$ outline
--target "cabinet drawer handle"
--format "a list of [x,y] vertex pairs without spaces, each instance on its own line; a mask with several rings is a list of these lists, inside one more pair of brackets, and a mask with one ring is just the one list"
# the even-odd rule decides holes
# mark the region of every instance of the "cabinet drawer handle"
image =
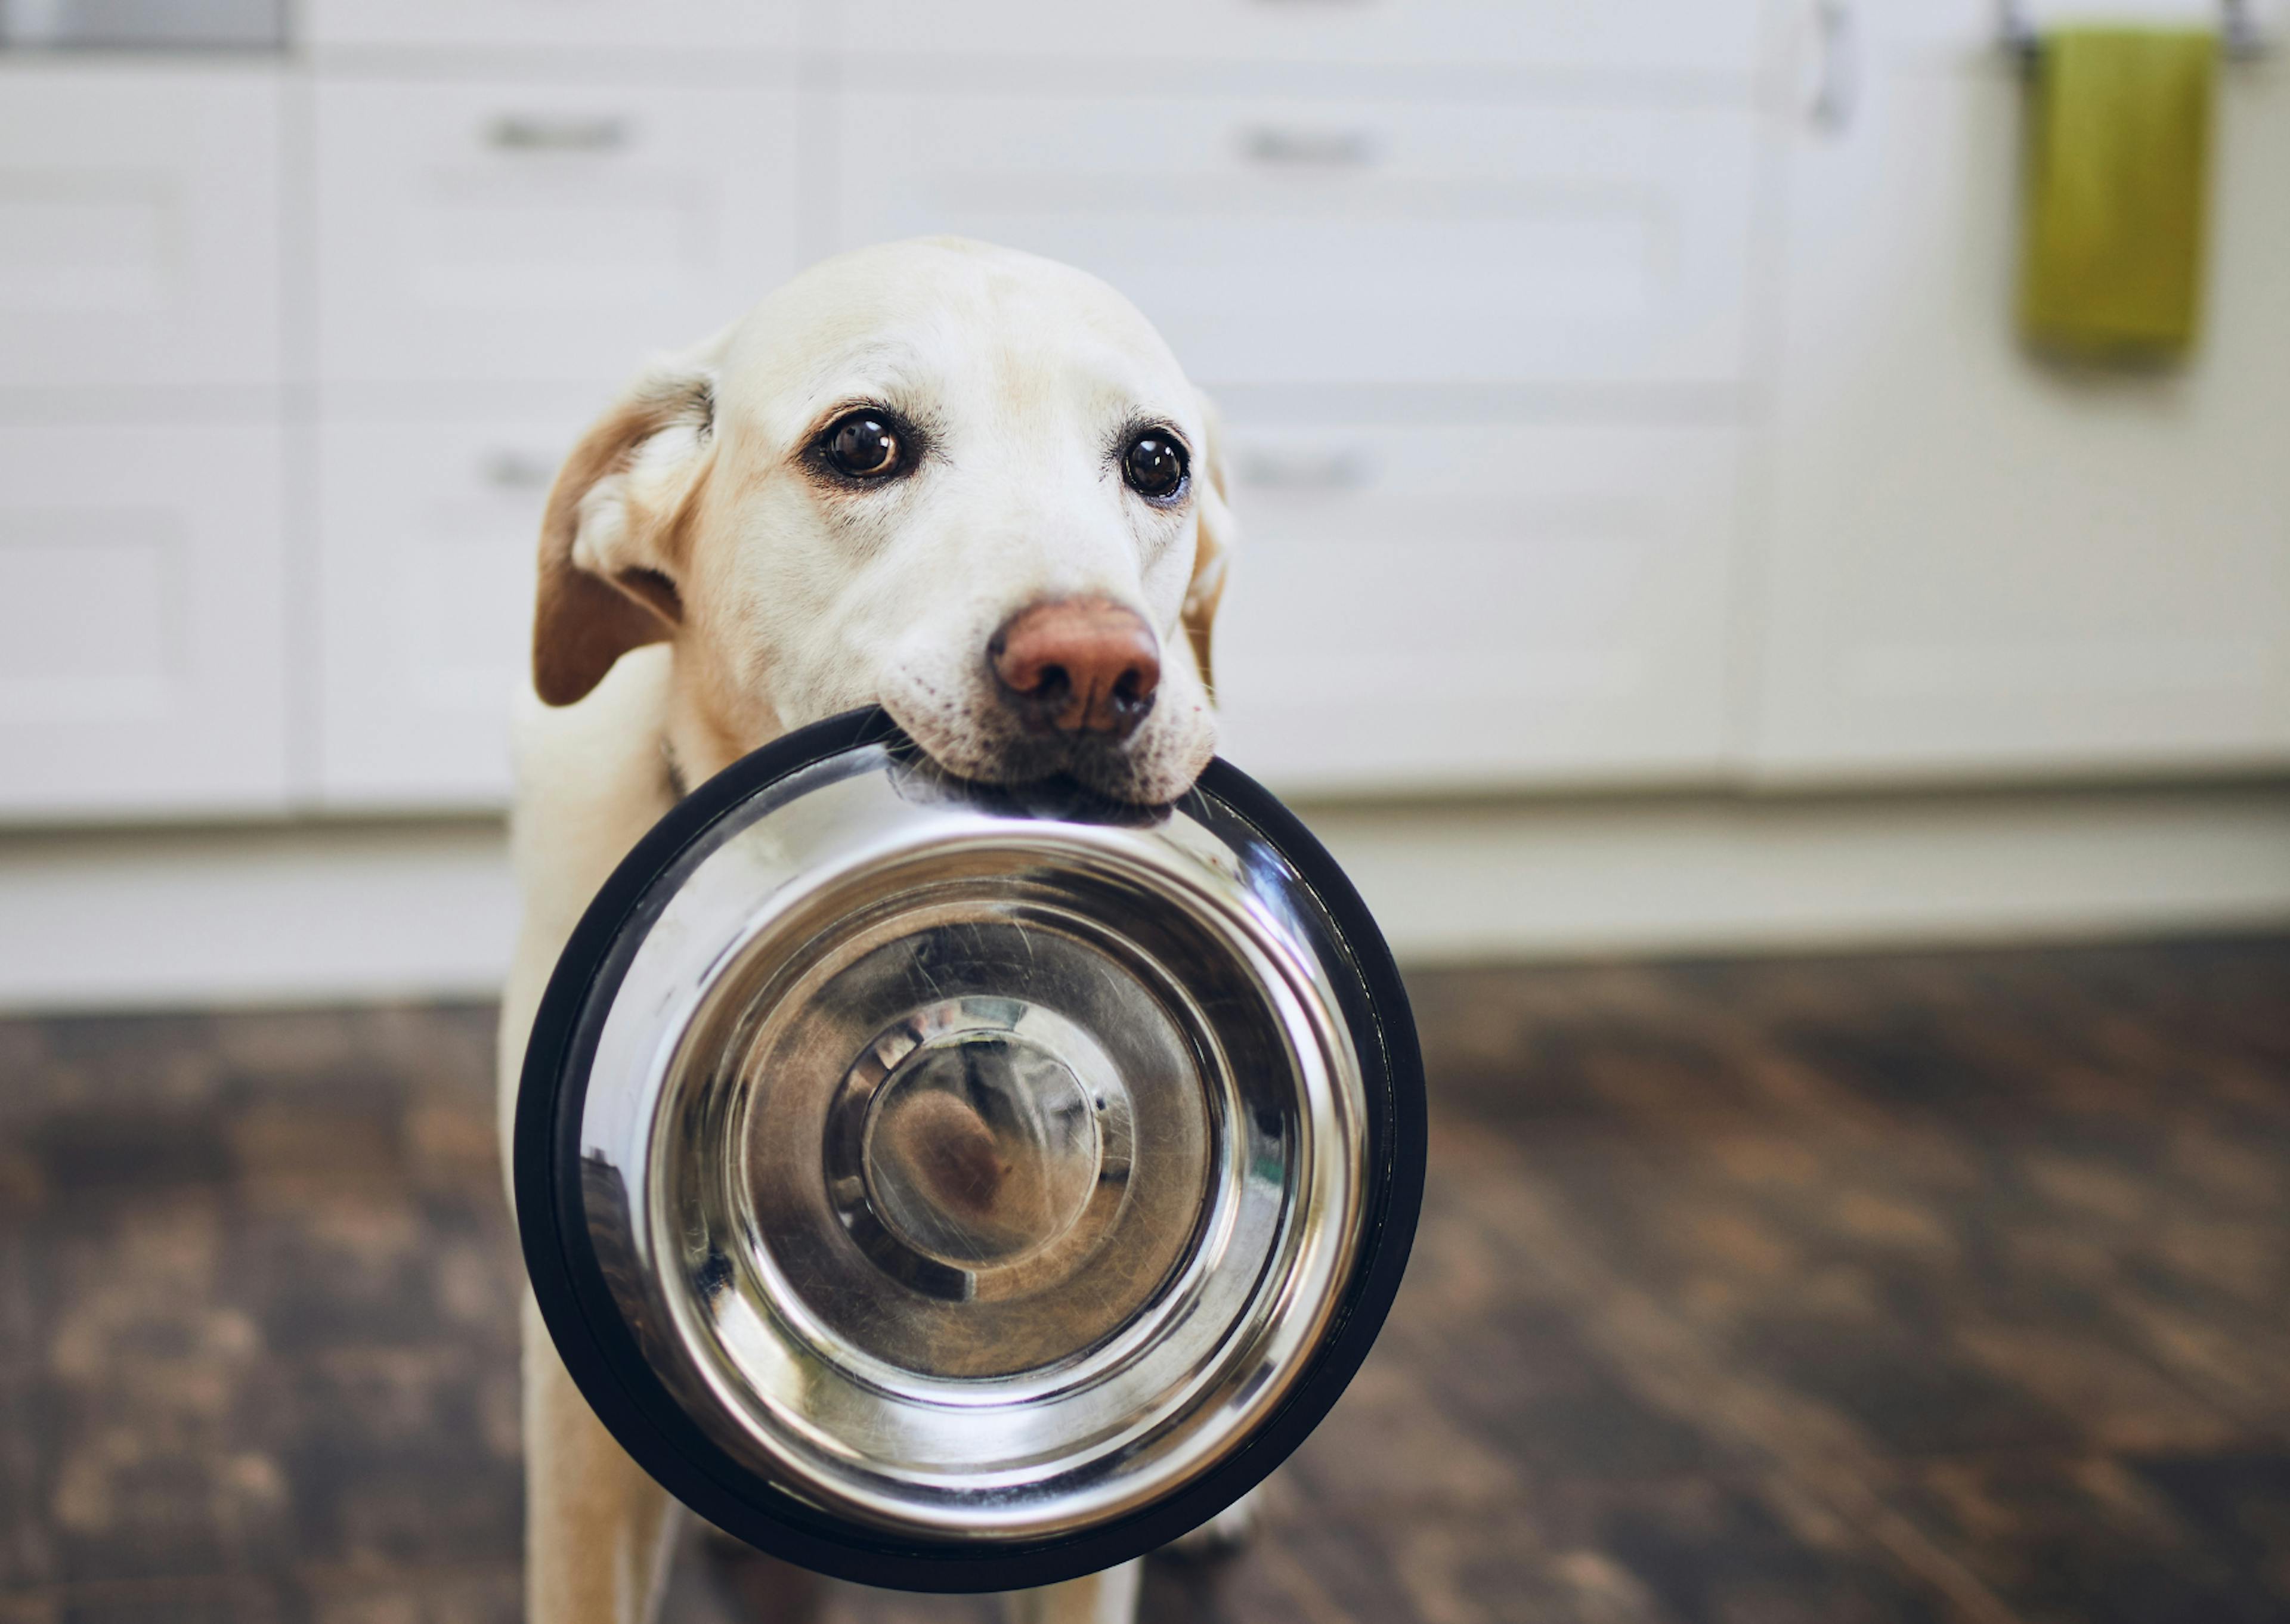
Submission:
[[619,150],[629,145],[629,132],[625,121],[614,116],[576,117],[548,117],[513,115],[499,117],[490,126],[486,136],[491,146],[503,151],[604,153]]
[[1370,484],[1373,471],[1365,455],[1353,451],[1292,453],[1257,450],[1241,452],[1235,460],[1240,484],[1261,490],[1309,492],[1357,490]]
[[1243,132],[1240,146],[1245,156],[1257,164],[1286,167],[1362,168],[1373,164],[1378,157],[1378,143],[1371,132],[1359,129],[1338,129],[1279,125],[1256,125]]
[[502,491],[524,492],[545,489],[552,484],[556,470],[555,463],[544,457],[525,452],[504,449],[493,452],[484,460],[481,471],[485,483]]
[[1816,61],[1815,82],[1809,101],[1809,114],[1815,127],[1830,134],[1842,133],[1851,124],[1858,98],[1858,40],[1851,0],[1817,0],[1814,11]]

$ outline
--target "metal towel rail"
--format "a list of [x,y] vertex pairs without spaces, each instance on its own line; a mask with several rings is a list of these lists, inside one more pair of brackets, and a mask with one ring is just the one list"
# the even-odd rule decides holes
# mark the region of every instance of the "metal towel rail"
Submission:
[[[2259,27],[2250,0],[2222,0],[2221,44],[2223,52],[2230,60],[2249,60],[2266,55],[2270,44]],[[2026,0],[1999,0],[2000,30],[2005,48],[2025,60],[2033,60],[2041,52],[2041,34],[2028,15]]]

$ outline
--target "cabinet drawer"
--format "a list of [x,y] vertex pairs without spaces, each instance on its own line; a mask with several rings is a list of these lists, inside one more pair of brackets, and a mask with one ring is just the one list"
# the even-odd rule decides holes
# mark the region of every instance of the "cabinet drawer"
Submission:
[[286,796],[280,430],[270,427],[110,427],[100,428],[0,428],[0,815],[127,814],[283,809]]
[[794,98],[784,92],[331,81],[316,92],[320,369],[330,382],[482,380],[618,381],[651,352],[699,341],[794,269]]
[[122,387],[272,384],[280,378],[280,81],[268,71],[85,68],[45,62],[0,67],[0,387]]
[[1317,63],[1497,66],[1531,68],[1748,73],[1756,62],[1758,0],[1641,0],[1628,5],[1585,4],[1583,0],[1172,0],[1144,15],[1129,7],[1064,4],[1058,0],[1001,0],[954,6],[939,0],[880,0],[866,7],[822,7],[820,24],[830,43],[854,50],[895,49],[978,57],[1096,57],[1117,62],[1290,61]]
[[305,0],[305,32],[318,46],[565,48],[702,49],[789,44],[794,8],[779,0]]
[[1209,383],[1669,385],[1735,380],[1742,371],[1753,139],[1747,108],[1611,108],[1196,99],[1005,97],[874,92],[843,99],[836,192],[845,244],[947,230],[1038,252],[1089,268],[1124,291],[1156,322],[1195,377]]
[[330,804],[361,808],[506,804],[510,784],[506,736],[510,699],[528,663],[535,557],[541,508],[559,462],[592,412],[569,412],[552,420],[412,425],[329,423],[320,430],[320,620],[324,651],[320,754],[321,793]]
[[1243,539],[1213,644],[1226,750],[1241,766],[1285,789],[1347,789],[1715,776],[1722,759],[1728,602],[1733,585],[1740,439],[1716,428],[1488,428],[1469,423],[1453,428],[1237,429],[1233,436],[1234,503]]

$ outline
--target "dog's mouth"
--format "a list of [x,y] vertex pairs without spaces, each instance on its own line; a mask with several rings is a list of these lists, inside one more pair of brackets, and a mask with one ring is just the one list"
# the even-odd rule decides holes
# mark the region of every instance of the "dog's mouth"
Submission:
[[1136,735],[1118,741],[1101,734],[1077,734],[1021,727],[950,762],[918,741],[941,768],[971,780],[1007,788],[1069,782],[1093,793],[1127,804],[1162,804],[1173,800],[1190,785],[1190,774],[1181,783],[1165,783],[1150,771],[1150,764],[1137,759]]
[[1028,725],[1004,739],[992,752],[987,775],[990,782],[1022,784],[1062,775],[1085,783],[1099,784],[1132,775],[1128,739],[1117,740],[1101,734],[1064,732]]
[[1054,772],[1020,780],[999,780],[967,776],[953,772],[909,739],[893,747],[900,762],[894,779],[901,798],[922,804],[961,803],[1010,816],[1145,828],[1165,820],[1175,796],[1154,803],[1109,796],[1069,772]]
[[922,754],[944,772],[972,783],[1009,788],[1069,784],[1084,793],[1133,807],[1158,807],[1173,802],[1189,788],[1213,750],[1213,729],[1204,728],[1197,748],[1186,749],[1177,730],[1145,724],[1121,737],[1105,732],[1061,730],[1005,708],[958,706],[929,691],[916,695],[885,692],[885,708]]

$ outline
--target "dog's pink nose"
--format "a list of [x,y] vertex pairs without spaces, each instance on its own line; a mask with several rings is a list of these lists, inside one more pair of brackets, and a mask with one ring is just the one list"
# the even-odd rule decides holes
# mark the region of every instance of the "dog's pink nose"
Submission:
[[1092,732],[1123,737],[1134,730],[1151,708],[1159,676],[1157,642],[1147,623],[1134,612],[1104,598],[1082,598],[1045,603],[1021,612],[1003,626],[989,645],[989,664],[1010,696],[1043,723],[1062,732]]

